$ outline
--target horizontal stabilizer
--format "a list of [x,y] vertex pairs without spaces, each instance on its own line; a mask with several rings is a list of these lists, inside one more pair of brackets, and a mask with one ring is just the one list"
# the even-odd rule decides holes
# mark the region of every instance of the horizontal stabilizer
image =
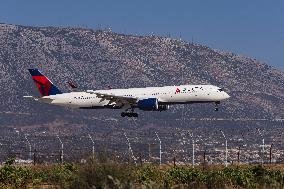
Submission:
[[25,98],[34,99],[32,100],[38,101],[39,98],[38,97],[30,96],[22,96]]
[[46,97],[41,97],[27,96],[22,96],[25,98],[33,99],[33,100],[47,103],[51,103],[54,99],[50,98],[48,98],[45,96]]

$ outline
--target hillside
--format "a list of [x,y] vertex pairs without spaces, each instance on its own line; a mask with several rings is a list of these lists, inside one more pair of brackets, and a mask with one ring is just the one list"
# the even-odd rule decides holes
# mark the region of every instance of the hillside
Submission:
[[[224,87],[231,97],[228,101],[222,104],[219,112],[214,112],[214,105],[186,105],[184,111],[186,119],[193,118],[218,118],[235,119],[239,118],[272,119],[284,118],[284,73],[254,59],[212,49],[208,47],[174,39],[156,36],[141,36],[125,35],[106,31],[76,28],[34,27],[0,24],[0,101],[1,105],[0,112],[1,125],[20,125],[49,123],[58,120],[75,123],[92,124],[96,120],[108,117],[121,120],[120,111],[96,110],[73,110],[37,103],[21,98],[25,95],[39,95],[26,69],[36,67],[40,69],[60,88],[64,91],[68,91],[67,81],[72,80],[78,83],[80,87],[78,90],[96,89],[103,89],[110,85],[114,88],[156,86],[186,84],[211,84]],[[183,106],[171,107],[170,112],[141,113],[141,119],[147,122],[156,119],[174,120],[181,117],[181,111],[177,111]]]

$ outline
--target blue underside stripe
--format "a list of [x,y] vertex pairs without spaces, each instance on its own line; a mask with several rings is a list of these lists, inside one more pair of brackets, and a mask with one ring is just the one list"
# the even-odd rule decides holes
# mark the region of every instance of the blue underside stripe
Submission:
[[48,95],[52,95],[61,94],[63,93],[55,86],[53,84],[49,92],[48,91]]

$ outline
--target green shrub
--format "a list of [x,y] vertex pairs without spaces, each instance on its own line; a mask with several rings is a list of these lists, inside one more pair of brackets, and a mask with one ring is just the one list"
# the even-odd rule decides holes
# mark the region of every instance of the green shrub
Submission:
[[153,165],[148,165],[144,166],[139,169],[138,170],[136,174],[138,181],[143,183],[147,183],[151,181],[156,182],[162,182],[163,178],[163,174],[159,168],[157,166]]
[[[70,186],[71,188],[75,188],[79,186],[80,185],[84,186],[86,188],[90,188],[94,187],[99,188],[104,188],[109,186],[113,186],[114,184],[113,180],[115,180],[119,180],[120,182],[125,184],[130,183],[135,181],[135,167],[126,165],[124,164],[116,164],[111,162],[105,163],[91,162],[86,163],[88,164],[83,165],[82,164],[78,170],[76,179],[72,182]],[[113,179],[112,181],[110,178],[114,178]]]
[[32,172],[29,168],[23,167],[16,167],[9,164],[7,164],[5,165],[0,170],[0,183],[6,185],[13,185],[17,187],[24,186],[31,181],[33,177],[33,173]]

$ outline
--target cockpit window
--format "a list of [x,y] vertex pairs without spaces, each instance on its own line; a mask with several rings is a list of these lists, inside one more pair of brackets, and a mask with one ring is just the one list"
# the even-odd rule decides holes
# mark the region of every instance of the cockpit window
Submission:
[[217,89],[221,92],[224,91],[222,88]]

